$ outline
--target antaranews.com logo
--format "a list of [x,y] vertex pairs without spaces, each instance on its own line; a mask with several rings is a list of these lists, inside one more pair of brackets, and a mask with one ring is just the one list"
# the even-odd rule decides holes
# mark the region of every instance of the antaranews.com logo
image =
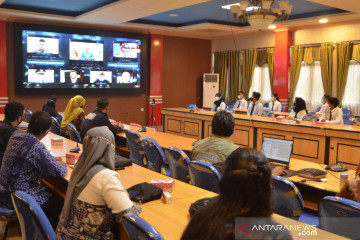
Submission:
[[[280,219],[272,218],[236,218],[235,225],[235,239],[250,239],[254,240],[271,239],[293,239],[293,237],[298,237],[298,239],[318,239],[318,230],[315,225],[311,225],[305,224],[295,221],[284,218],[278,218]],[[280,220],[281,224],[277,221]],[[290,222],[285,222],[288,220]]]

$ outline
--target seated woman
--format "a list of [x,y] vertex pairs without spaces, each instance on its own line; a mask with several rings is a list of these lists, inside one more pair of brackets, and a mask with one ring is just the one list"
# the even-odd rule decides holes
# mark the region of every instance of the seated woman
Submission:
[[215,98],[214,104],[213,105],[211,109],[211,111],[219,111],[224,110],[226,109],[226,105],[224,101],[224,99],[221,93],[216,93]]
[[302,120],[304,116],[306,116],[308,112],[306,108],[306,104],[305,100],[299,97],[297,97],[294,102],[294,106],[290,113],[289,118],[290,120],[295,119]]
[[282,108],[280,101],[279,103],[279,98],[277,93],[273,93],[271,98],[271,102],[269,104],[269,110],[272,111],[277,112],[281,112],[281,108]]
[[51,116],[56,118],[58,116],[58,112],[55,110],[56,96],[54,95],[50,95],[48,99],[46,104],[43,105],[42,110],[43,111],[48,112],[50,115]]
[[83,152],[73,170],[67,190],[64,205],[57,228],[57,239],[113,239],[113,235],[111,231],[113,216],[119,222],[122,216],[129,213],[140,214],[141,208],[133,204],[129,198],[127,191],[122,187],[119,174],[114,171],[115,165],[115,139],[113,133],[105,126],[92,128],[88,131],[83,142]]
[[86,101],[85,100],[82,96],[78,95],[76,95],[76,96],[70,99],[65,110],[64,115],[62,119],[61,126],[64,136],[68,137],[69,136],[67,128],[67,125],[70,123],[74,124],[78,131],[80,132],[81,128],[81,124],[82,122],[85,118],[85,113],[83,109],[83,107]]
[[[270,218],[272,213],[271,206],[271,168],[269,162],[263,154],[253,149],[239,148],[231,153],[226,160],[224,172],[219,184],[220,192],[219,197],[213,198],[208,205],[196,212],[192,217],[181,239],[215,239],[219,240],[226,239],[235,239],[235,218],[256,218],[260,221],[265,221],[260,224],[277,224]],[[250,235],[242,236],[247,239],[292,239],[287,231],[265,231],[261,232],[251,231]],[[261,220],[257,218],[268,218],[265,220]],[[240,239],[241,235],[236,238]],[[251,224],[255,223],[252,220]]]

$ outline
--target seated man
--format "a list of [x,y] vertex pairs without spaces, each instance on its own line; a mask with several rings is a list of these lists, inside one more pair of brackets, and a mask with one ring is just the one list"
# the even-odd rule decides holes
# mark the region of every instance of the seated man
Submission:
[[87,131],[94,127],[107,126],[114,135],[114,136],[121,131],[122,131],[123,125],[124,124],[118,123],[117,122],[115,126],[110,123],[107,113],[109,110],[109,103],[108,98],[104,97],[97,99],[97,109],[95,109],[92,113],[88,114],[82,124],[82,126],[80,134],[81,138],[83,139]]
[[252,99],[251,103],[249,105],[247,115],[254,116],[261,116],[261,115],[263,112],[263,106],[260,102],[259,100],[261,96],[262,95],[258,92],[253,92]]
[[24,110],[24,106],[22,103],[16,102],[9,102],[5,107],[5,119],[1,122],[0,123],[0,169],[4,153],[9,140],[15,129],[22,121],[22,117]]
[[[191,160],[203,160],[215,166],[219,171],[221,175],[222,173],[226,158],[235,150],[240,147],[238,145],[234,144],[230,138],[234,131],[235,121],[232,114],[225,111],[219,111],[213,116],[212,123],[212,134],[210,137],[197,141],[194,146],[192,152]],[[285,174],[285,167],[276,167],[272,170],[272,174],[277,175],[281,175]],[[204,154],[205,156],[206,159],[204,159]]]
[[0,171],[0,205],[4,206],[8,208],[13,208],[10,195],[13,192],[18,190],[23,191],[30,195],[42,208],[49,219],[53,226],[56,226],[63,203],[44,188],[40,187],[42,174],[53,177],[64,177],[67,172],[67,168],[65,164],[58,163],[55,158],[49,152],[40,140],[47,135],[52,124],[51,118],[49,114],[43,111],[38,111],[33,114],[29,122],[28,131],[18,130],[14,132],[10,139],[3,158],[3,162]]
[[323,122],[337,124],[343,124],[343,114],[342,110],[339,106],[339,102],[338,98],[334,97],[329,97],[328,100],[329,113],[327,114],[323,114],[323,116],[319,119]]

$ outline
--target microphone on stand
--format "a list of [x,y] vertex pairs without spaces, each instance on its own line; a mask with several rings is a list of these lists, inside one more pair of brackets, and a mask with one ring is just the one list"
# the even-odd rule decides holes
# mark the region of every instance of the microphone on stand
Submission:
[[336,155],[336,164],[331,164],[329,165],[324,169],[336,172],[340,172],[347,171],[348,169],[345,165],[341,164],[338,163],[338,155],[336,151],[335,152],[334,147],[330,147],[330,149],[334,151]]

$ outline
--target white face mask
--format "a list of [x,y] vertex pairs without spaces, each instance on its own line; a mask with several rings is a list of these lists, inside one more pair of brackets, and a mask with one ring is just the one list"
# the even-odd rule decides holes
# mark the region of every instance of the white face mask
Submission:
[[321,102],[323,105],[325,103],[324,99],[322,99]]
[[274,97],[271,97],[271,101],[274,101]]
[[241,98],[241,96],[239,94],[238,97],[239,101]]
[[220,97],[215,97],[215,101],[221,100],[220,99]]

